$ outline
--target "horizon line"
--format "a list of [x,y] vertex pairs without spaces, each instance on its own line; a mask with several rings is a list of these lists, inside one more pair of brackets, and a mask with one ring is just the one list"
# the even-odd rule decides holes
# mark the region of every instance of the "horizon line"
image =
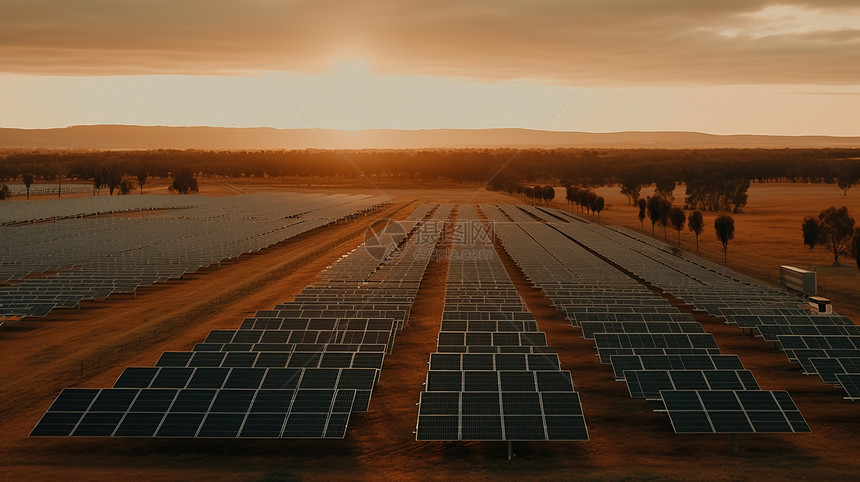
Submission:
[[314,131],[321,130],[348,133],[357,133],[375,131],[417,132],[450,131],[492,131],[515,130],[520,131],[565,134],[589,134],[600,135],[623,134],[694,134],[719,137],[732,137],[745,136],[790,138],[819,137],[839,139],[850,139],[860,137],[860,133],[852,135],[812,134],[777,134],[755,133],[731,133],[727,134],[699,131],[667,130],[576,131],[566,130],[523,128],[525,127],[480,127],[458,128],[437,127],[412,129],[408,128],[392,128],[388,127],[353,129],[342,129],[322,127],[318,129],[309,127],[289,128],[266,126],[229,126],[195,125],[132,124],[74,124],[65,126],[51,127],[14,127],[0,126],[0,129],[30,131],[58,130],[75,128],[100,127],[153,128],[184,129],[221,129],[242,130],[263,129],[279,131]]

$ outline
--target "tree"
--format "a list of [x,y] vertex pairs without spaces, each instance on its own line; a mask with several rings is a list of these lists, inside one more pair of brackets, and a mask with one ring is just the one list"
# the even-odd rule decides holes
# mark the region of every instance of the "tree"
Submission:
[[670,177],[664,177],[655,181],[655,189],[656,193],[670,201],[674,199],[673,192],[676,186],[676,180]]
[[148,170],[141,166],[137,172],[136,176],[140,190],[140,194],[142,195],[144,186],[148,177]]
[[543,194],[543,188],[540,186],[534,186],[531,191],[532,195],[533,204],[537,204],[542,198]]
[[724,249],[724,264],[727,264],[727,246],[729,241],[734,238],[734,233],[735,229],[734,224],[734,220],[731,216],[721,215],[715,221],[714,225],[717,237],[722,244]]
[[860,268],[860,228],[855,228],[855,230],[852,239],[851,252],[856,262],[859,270]]
[[96,196],[98,191],[100,194],[100,190],[104,185],[104,181],[102,175],[102,170],[98,170],[94,173],[93,180],[93,196]]
[[22,180],[25,186],[26,190],[26,199],[29,200],[30,188],[34,181],[34,175],[29,173],[22,176]]
[[680,247],[680,234],[681,230],[685,227],[686,220],[686,215],[682,209],[677,207],[671,207],[669,214],[669,219],[671,224],[673,228],[677,230],[678,234],[678,244]]
[[553,200],[555,196],[555,188],[552,186],[545,186],[542,190],[542,198],[547,201],[546,204],[550,204],[548,202]]
[[570,186],[566,190],[566,198],[570,205],[575,204],[579,205],[579,201],[578,199],[580,187]]
[[8,198],[11,194],[8,185],[3,184],[5,185],[0,186],[0,200],[4,200]]
[[714,212],[724,210],[725,204],[723,197],[726,190],[725,188],[727,181],[726,177],[720,172],[712,172],[703,179],[701,187],[703,190],[703,200],[702,204],[699,208]]
[[102,179],[104,184],[108,187],[110,196],[113,195],[115,189],[119,188],[123,180],[123,173],[119,166],[112,164],[105,164],[102,169]]
[[57,183],[57,192],[58,198],[61,198],[62,192],[62,185],[67,176],[68,166],[63,164],[59,162],[50,162],[46,169],[48,176],[45,177],[45,179],[52,177]]
[[749,178],[736,178],[728,180],[719,172],[712,172],[703,179],[694,179],[687,182],[686,197],[686,206],[691,209],[699,209],[709,211],[731,211],[735,213],[739,212],[748,203],[748,190],[750,186]]
[[839,265],[839,254],[848,254],[848,247],[854,231],[855,219],[849,215],[847,207],[844,206],[840,208],[831,207],[823,211],[819,215],[821,240],[834,255],[834,265]]
[[598,195],[595,192],[589,189],[585,194],[585,203],[586,201],[588,211],[593,215],[595,212],[594,208],[596,207]]
[[118,187],[121,195],[128,195],[134,188],[134,184],[132,179],[128,178],[123,178]]
[[696,247],[697,253],[699,250],[699,235],[703,233],[704,227],[703,214],[698,210],[694,210],[690,215],[688,221],[688,229],[695,234],[696,238]]
[[803,243],[808,246],[810,250],[814,249],[816,245],[820,243],[820,224],[818,219],[812,216],[807,216],[804,220],[802,225],[803,237]]
[[640,221],[642,231],[644,231],[644,220],[647,216],[646,211],[647,207],[647,203],[645,199],[640,198],[638,201],[638,206],[639,210],[638,214],[638,218]]
[[599,218],[600,212],[604,209],[605,205],[605,201],[603,197],[601,195],[600,197],[596,197],[593,202],[592,207],[592,211],[597,213],[597,218],[599,224]]
[[187,168],[181,168],[174,176],[173,182],[169,188],[170,192],[177,192],[181,194],[195,193],[198,192],[198,183],[196,175],[191,169],[186,167]]
[[654,229],[656,224],[660,218],[660,197],[656,195],[648,198],[647,201],[646,206],[648,214],[648,218],[650,219],[652,226],[652,237],[654,234]]
[[843,191],[843,195],[847,197],[847,190],[853,186],[857,184],[858,180],[853,171],[846,165],[839,173],[837,176],[837,183],[839,188]]
[[621,187],[620,191],[622,195],[627,196],[629,205],[632,202],[637,203],[640,199],[640,193],[643,186],[637,175],[630,175],[619,182]]
[[737,213],[748,203],[748,190],[750,186],[750,181],[747,179],[734,179],[726,182],[725,193],[725,204],[727,208],[731,207],[733,213]]
[[672,208],[671,203],[668,199],[661,197],[659,203],[658,207],[659,219],[659,223],[664,229],[664,240],[667,240],[667,229],[669,222],[669,214]]

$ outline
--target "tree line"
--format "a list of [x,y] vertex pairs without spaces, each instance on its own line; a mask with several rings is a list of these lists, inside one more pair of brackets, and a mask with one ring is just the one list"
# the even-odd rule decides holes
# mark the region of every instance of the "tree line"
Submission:
[[[93,170],[91,181],[94,196],[98,195],[104,187],[109,190],[109,195],[119,194],[124,195],[130,194],[135,188],[135,182],[141,195],[144,191],[144,187],[149,176],[148,168],[138,166],[136,172],[130,173],[121,166],[116,164],[107,164]],[[199,191],[197,174],[188,167],[181,167],[174,173],[166,173],[173,178],[168,188],[170,192],[176,192],[180,194],[195,193]],[[26,199],[29,200],[31,188],[36,179],[35,175],[28,171],[19,177],[25,188]],[[63,175],[57,175],[52,180],[58,183],[57,196],[62,197],[62,182],[67,178]],[[9,187],[5,184],[0,186],[0,200],[7,199],[11,194]]]
[[[703,213],[699,210],[694,210],[688,215],[681,207],[673,206],[672,201],[658,192],[647,198],[640,198],[637,203],[639,208],[637,216],[644,232],[644,221],[647,217],[651,222],[651,232],[654,236],[655,226],[660,225],[664,230],[664,240],[668,240],[667,230],[670,226],[677,231],[677,244],[681,245],[680,233],[686,226],[690,232],[695,235],[697,253],[699,249],[699,238],[705,228]],[[724,263],[727,262],[727,249],[729,241],[734,238],[734,219],[727,215],[721,215],[715,219],[714,228],[717,239],[721,242],[724,252]]]
[[588,214],[596,213],[598,222],[600,213],[605,207],[605,201],[603,197],[599,196],[593,191],[587,187],[573,186],[566,186],[566,198],[568,205],[575,204],[580,214],[584,210]]
[[542,203],[547,204],[555,198],[555,190],[554,186],[551,186],[535,186],[531,187],[519,186],[516,192],[521,198],[527,200],[533,204]]
[[23,173],[31,173],[39,179],[54,179],[58,176],[75,179],[92,179],[103,166],[112,165],[131,175],[144,168],[153,177],[165,177],[183,167],[207,176],[318,176],[356,178],[364,176],[429,180],[440,179],[467,182],[486,182],[490,173],[496,173],[489,185],[491,189],[516,191],[519,186],[546,182],[590,187],[619,184],[627,195],[636,197],[641,186],[655,184],[662,195],[667,196],[678,182],[692,185],[701,180],[709,188],[720,183],[708,177],[718,172],[725,180],[816,182],[837,184],[845,192],[860,179],[860,149],[831,149],[526,149],[374,150],[340,151],[326,150],[250,151],[159,150],[113,151],[5,151],[0,154],[0,179],[19,179]]
[[[811,250],[818,246],[824,246],[833,256],[833,264],[838,266],[840,257],[853,257],[860,270],[860,227],[855,227],[856,223],[845,206],[838,208],[832,206],[822,211],[816,216],[806,216],[801,225],[804,244]],[[671,201],[659,194],[646,198],[640,198],[638,202],[638,218],[644,231],[644,221],[647,217],[651,222],[651,234],[654,235],[656,225],[664,228],[664,240],[667,240],[667,230],[670,226],[678,232],[677,242],[680,247],[680,234],[686,224],[688,228],[696,237],[696,250],[699,251],[699,237],[705,228],[702,211],[694,210],[688,215],[680,208],[672,205]],[[727,248],[735,233],[734,219],[728,215],[719,215],[714,222],[714,231],[724,250],[724,264],[727,260]]]

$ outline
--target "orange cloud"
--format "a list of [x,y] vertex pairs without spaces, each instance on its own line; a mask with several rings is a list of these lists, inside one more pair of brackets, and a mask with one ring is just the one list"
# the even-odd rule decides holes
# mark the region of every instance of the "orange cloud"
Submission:
[[0,25],[0,72],[52,75],[177,74],[247,74],[259,71],[319,72],[326,70],[343,55],[362,55],[375,71],[494,80],[529,78],[564,84],[619,85],[644,84],[856,84],[860,76],[860,12],[855,1],[827,0],[778,6],[763,0],[726,0],[718,2],[615,0],[527,0],[406,2],[399,0],[344,1],[340,0],[289,1],[267,0],[157,0],[130,2],[111,0],[5,0]]

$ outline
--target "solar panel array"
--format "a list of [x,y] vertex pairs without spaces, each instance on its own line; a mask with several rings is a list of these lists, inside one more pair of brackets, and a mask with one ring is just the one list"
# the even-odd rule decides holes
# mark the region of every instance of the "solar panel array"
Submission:
[[480,208],[487,219],[493,222],[537,222],[542,221],[552,223],[562,223],[575,221],[582,222],[589,222],[578,216],[568,212],[540,206],[520,205],[481,205]]
[[557,223],[558,222],[569,222],[569,218],[561,216],[552,211],[536,206],[521,205],[517,206],[520,210],[524,211],[534,218],[547,222]]
[[[860,370],[852,361],[860,357],[860,328],[847,317],[837,314],[812,314],[801,300],[794,296],[723,267],[691,255],[676,256],[667,245],[622,228],[605,229],[592,226],[566,227],[568,234],[577,229],[577,238],[605,256],[612,258],[620,250],[626,250],[630,261],[624,266],[646,281],[650,282],[695,308],[749,331],[776,345],[793,362],[799,364],[804,374],[821,376],[824,382],[844,388],[846,400],[859,400],[860,395],[849,380],[860,375]],[[844,375],[845,385],[835,376],[836,372]],[[828,366],[828,372],[819,372],[819,366]]]
[[527,440],[587,440],[588,436],[579,396],[574,390],[570,372],[562,370],[554,350],[547,346],[546,338],[510,280],[474,207],[459,206],[459,225],[467,224],[462,230],[473,235],[455,236],[450,256],[443,315],[436,353],[432,353],[424,389],[420,396],[416,440],[522,441]]
[[[42,183],[35,183],[30,185],[29,193],[32,195],[57,194],[59,190],[63,194],[67,193],[88,192],[93,190],[92,184],[64,183],[60,186],[55,183],[48,184]],[[11,195],[26,195],[28,191],[25,184],[7,184]]]
[[231,197],[195,197],[187,199],[176,196],[136,196],[150,203],[178,206],[182,203],[192,203],[193,207],[160,212],[147,217],[70,219],[54,223],[22,226],[0,226],[0,281],[11,281],[11,285],[0,287],[0,318],[44,317],[56,308],[72,308],[82,301],[103,299],[115,293],[132,293],[139,287],[170,280],[226,260],[261,250],[300,234],[377,207],[386,200],[382,197],[283,193],[269,193]]
[[515,205],[501,205],[497,206],[514,222],[521,223],[537,222],[535,219],[527,214],[525,210]]
[[[427,221],[415,221],[401,245],[402,256],[379,259],[373,267],[365,265],[364,250],[355,250],[335,264],[348,267],[354,259],[365,273],[343,268],[344,277],[326,276],[324,280],[306,287],[292,302],[282,304],[271,310],[263,310],[244,320],[238,330],[212,330],[203,342],[186,352],[164,352],[154,367],[127,367],[111,389],[70,388],[63,390],[32,432],[32,436],[93,436],[179,438],[275,438],[322,439],[344,438],[351,413],[367,410],[385,358],[394,346],[397,330],[405,324],[430,257],[418,241],[427,238]],[[446,216],[444,207],[436,210],[436,214]]]
[[[0,214],[0,225],[31,223],[50,220],[55,220],[104,214],[165,209],[177,209],[195,206],[204,201],[204,197],[195,195],[183,196],[157,195],[137,196],[119,196],[78,197],[61,199],[31,200],[24,202],[4,203],[4,209]],[[31,194],[35,193],[31,188]]]
[[494,223],[512,222],[511,218],[502,211],[499,206],[491,205],[481,205],[480,208],[486,219]]
[[751,372],[745,370],[736,356],[722,354],[713,338],[688,314],[683,313],[634,279],[585,249],[584,245],[635,274],[646,273],[655,285],[677,279],[669,267],[645,262],[635,250],[600,236],[605,228],[583,223],[545,223],[497,224],[496,231],[506,250],[533,284],[544,292],[573,325],[582,329],[584,337],[594,339],[601,362],[611,364],[616,377],[626,383],[631,396],[662,403],[676,433],[801,432],[810,430],[786,392],[761,391]]

